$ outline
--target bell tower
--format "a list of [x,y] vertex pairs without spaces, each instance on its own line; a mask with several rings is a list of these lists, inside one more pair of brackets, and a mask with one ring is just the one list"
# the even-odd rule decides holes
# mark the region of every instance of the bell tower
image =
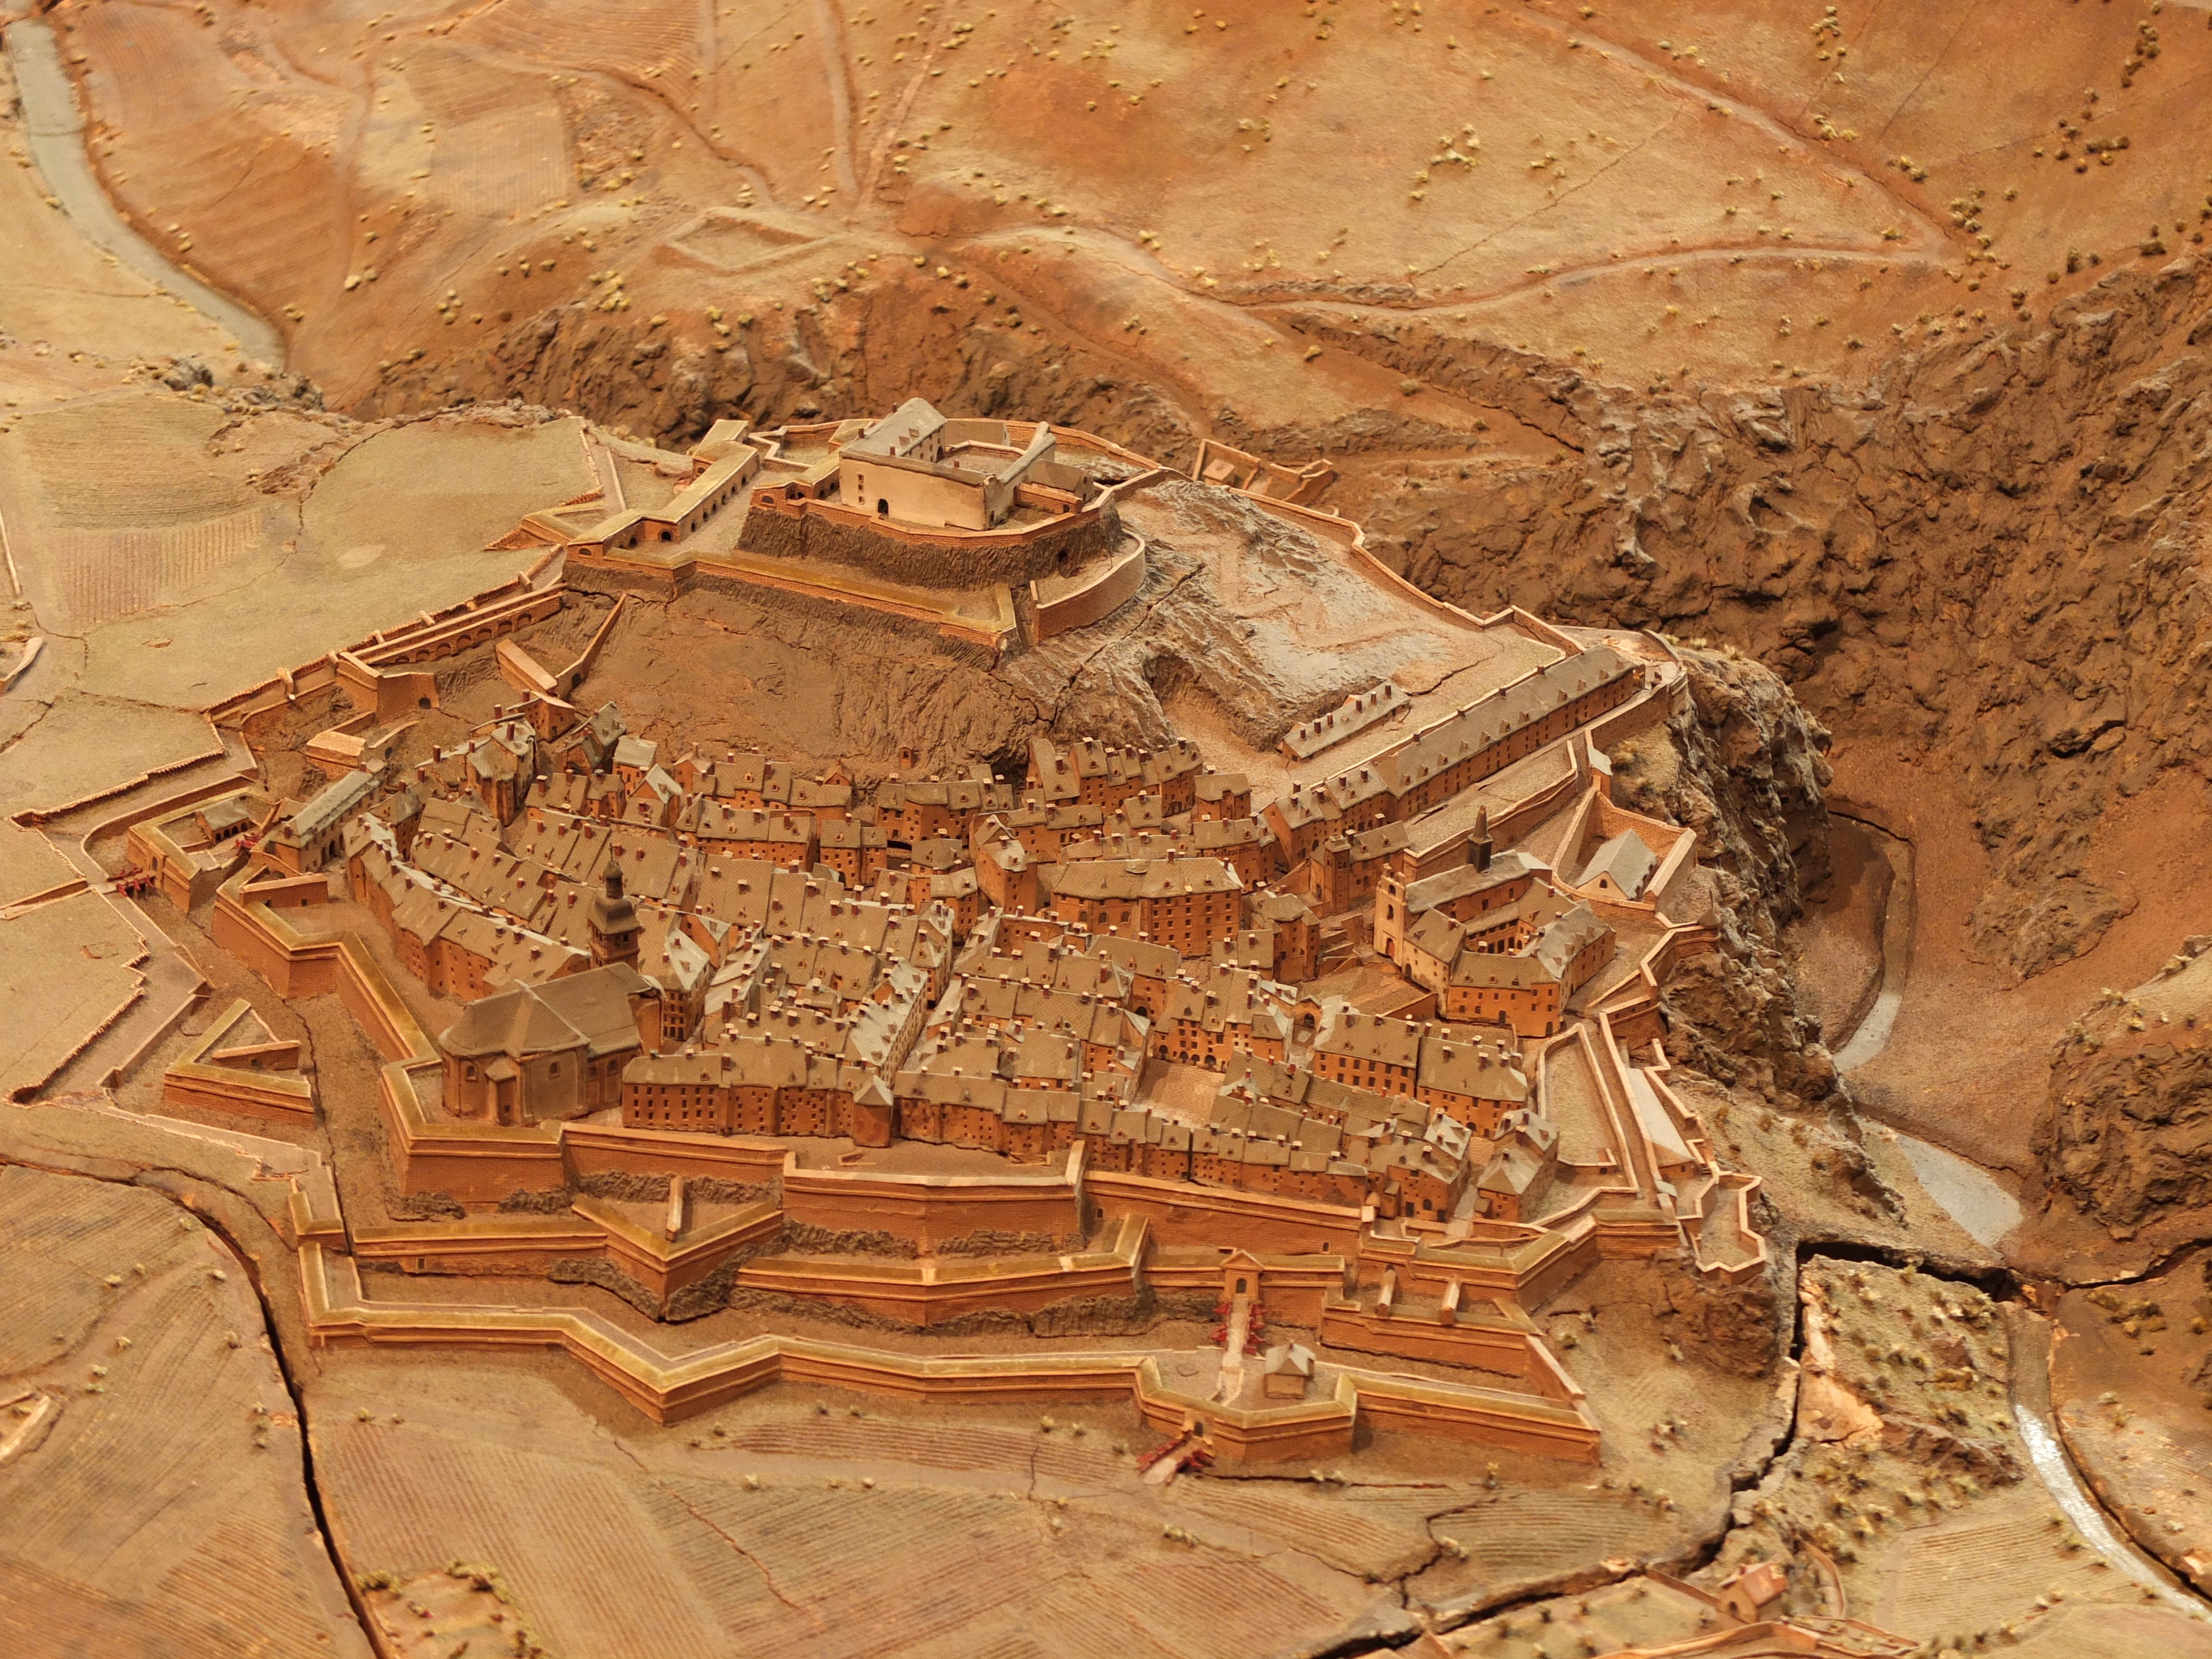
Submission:
[[595,966],[622,960],[635,967],[638,960],[641,926],[633,903],[624,895],[620,866],[611,856],[605,872],[604,890],[592,900],[588,918],[591,954]]

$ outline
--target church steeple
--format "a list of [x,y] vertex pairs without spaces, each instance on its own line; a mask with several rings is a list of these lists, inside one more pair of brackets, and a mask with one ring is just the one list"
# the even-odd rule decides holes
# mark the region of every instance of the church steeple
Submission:
[[620,960],[635,966],[638,961],[641,927],[633,902],[624,896],[621,871],[614,855],[611,856],[605,873],[603,892],[593,898],[588,918],[592,957],[596,966]]

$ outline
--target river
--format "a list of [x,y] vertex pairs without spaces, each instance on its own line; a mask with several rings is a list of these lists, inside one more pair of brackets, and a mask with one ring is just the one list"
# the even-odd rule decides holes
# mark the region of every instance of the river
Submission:
[[144,238],[120,215],[98,180],[84,144],[85,120],[50,26],[40,21],[25,19],[5,27],[5,46],[23,105],[23,133],[32,157],[51,192],[79,232],[95,246],[198,310],[232,334],[248,358],[281,368],[285,357],[283,338],[260,317],[178,266]]
[[[2050,1420],[2048,1370],[2051,1330],[2050,1319],[2016,1305],[2007,1313],[2013,1372],[2009,1391],[2013,1415],[2033,1469],[2052,1499],[2084,1542],[2114,1568],[2178,1607],[2201,1614],[2203,1601],[2175,1586],[2172,1575],[2122,1534],[2081,1479]],[[2024,1219],[2020,1200],[1982,1165],[1901,1131],[1885,1128],[1881,1133],[1893,1137],[1929,1198],[1987,1250],[2001,1255],[2000,1242]],[[1882,978],[1870,1011],[1833,1056],[1844,1078],[1878,1057],[1889,1040],[1908,980],[1915,915],[1911,844],[1883,833],[1879,843],[1895,875],[1883,921]]]

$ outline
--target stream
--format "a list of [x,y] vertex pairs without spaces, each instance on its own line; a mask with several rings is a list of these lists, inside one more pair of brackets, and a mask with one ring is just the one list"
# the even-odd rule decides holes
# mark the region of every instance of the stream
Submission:
[[[2007,1322],[2014,1369],[2009,1393],[2012,1413],[2032,1464],[2051,1498],[2081,1539],[2112,1567],[2174,1606],[2201,1615],[2204,1603],[2177,1586],[2169,1572],[2121,1533],[2078,1474],[2050,1420],[2049,1383],[2051,1322],[2022,1309],[2014,1309]],[[1926,1194],[1959,1227],[1991,1253],[2001,1256],[2000,1241],[2025,1218],[2019,1199],[1977,1163],[1906,1133],[1885,1127],[1880,1132],[1894,1139]],[[1883,918],[1881,976],[1875,1002],[1833,1058],[1843,1077],[1874,1060],[1887,1046],[1900,1009],[1910,966],[1915,913],[1911,844],[1882,832],[1877,843],[1891,862],[1894,878]]]
[[2189,1594],[2175,1588],[2166,1576],[2118,1534],[2096,1501],[2080,1483],[2057,1437],[2041,1414],[2016,1399],[2012,1410],[2030,1459],[2055,1502],[2081,1538],[2114,1567],[2156,1592],[2167,1603],[2196,1614],[2203,1613],[2203,1604]]
[[[2172,1576],[2120,1533],[2094,1496],[2081,1483],[2049,1417],[2049,1322],[2023,1309],[2009,1310],[2007,1321],[2014,1360],[2011,1399],[2013,1414],[2033,1465],[2057,1505],[2081,1538],[2116,1569],[2155,1593],[2168,1604],[2201,1616],[2204,1603],[2193,1595],[2177,1587]],[[2027,1336],[2031,1324],[2044,1338],[2039,1342]]]
[[51,27],[43,21],[26,19],[5,27],[5,46],[21,97],[25,141],[46,185],[76,229],[95,246],[154,283],[159,290],[182,299],[233,335],[247,357],[276,368],[284,364],[284,345],[276,331],[257,315],[175,264],[128,223],[100,186],[83,143],[86,120],[59,56],[59,47]]
[[1959,1155],[1900,1131],[1889,1130],[1928,1195],[1966,1232],[1985,1249],[1996,1253],[2000,1241],[2022,1221],[2025,1215],[2018,1199],[1982,1166]]

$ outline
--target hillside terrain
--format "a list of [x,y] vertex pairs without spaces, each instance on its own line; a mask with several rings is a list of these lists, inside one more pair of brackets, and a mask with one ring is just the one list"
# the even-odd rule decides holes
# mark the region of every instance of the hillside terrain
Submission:
[[732,403],[761,416],[889,404],[919,389],[951,405],[1036,410],[1160,450],[1206,431],[1305,449],[1543,447],[1480,386],[1437,385],[1385,343],[1400,334],[1534,353],[1620,387],[1869,380],[1895,349],[2046,314],[2109,270],[2200,245],[2212,150],[2197,114],[2212,52],[2202,8],[2133,4],[1778,7],[1532,1],[1413,9],[1372,2],[1061,11],[1030,5],[626,6],[618,24],[580,0],[276,9],[236,3],[63,3],[50,9],[86,100],[94,163],[121,209],[157,244],[280,328],[293,364],[356,414],[512,393],[679,436]]

